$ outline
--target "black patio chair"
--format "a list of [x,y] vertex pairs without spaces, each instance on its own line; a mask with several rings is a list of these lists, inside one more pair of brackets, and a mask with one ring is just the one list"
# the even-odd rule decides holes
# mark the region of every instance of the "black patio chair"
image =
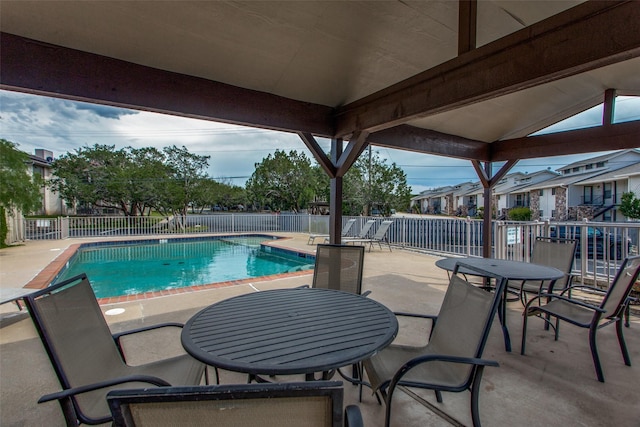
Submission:
[[[600,382],[604,382],[604,377],[597,349],[596,336],[598,330],[610,324],[615,324],[617,336],[624,361],[627,366],[631,365],[629,354],[623,337],[623,318],[632,288],[640,273],[640,256],[634,256],[624,260],[616,276],[610,285],[599,306],[564,295],[571,290],[590,289],[588,286],[578,285],[567,288],[558,295],[544,293],[530,300],[525,307],[523,314],[523,328],[521,350],[521,355],[525,354],[527,322],[529,316],[539,316],[554,328],[555,340],[558,341],[559,321],[562,320],[579,327],[589,329],[589,343],[597,377]],[[540,300],[549,298],[549,302],[540,305]],[[555,325],[551,324],[550,317],[556,317]]]
[[[479,405],[480,384],[485,366],[498,366],[498,362],[482,359],[482,354],[507,280],[458,262],[453,272],[438,316],[407,313],[396,313],[397,315],[429,319],[433,322],[427,345],[421,347],[393,345],[386,348],[363,363],[373,389],[382,393],[386,404],[385,427],[390,425],[392,401],[394,392],[398,386],[411,387],[434,390],[438,402],[442,402],[442,391],[459,392],[467,390],[471,391],[471,412],[474,427],[480,426]],[[467,282],[458,271],[460,267],[476,272],[478,276],[490,277],[494,279],[496,284],[496,292],[488,292]]]
[[[343,391],[341,382],[320,381],[300,383],[279,383],[153,388],[133,390],[119,390],[110,392],[106,397],[112,413],[115,427],[139,427],[146,426],[161,427],[214,425],[220,427],[301,427],[341,427],[343,423]],[[359,427],[363,425],[361,414],[358,406],[350,405],[344,410],[344,426]]]
[[[362,281],[365,249],[363,246],[330,244],[319,244],[317,247],[312,287],[317,288],[338,290],[368,297],[371,291],[362,292]],[[353,384],[360,386],[360,395],[362,391],[362,385],[370,385],[362,380],[362,364],[353,364],[351,375],[346,374],[342,369],[338,369],[338,373],[346,380]],[[331,378],[335,372],[322,372],[322,378],[326,380]]]
[[347,244],[347,243],[356,244],[369,244],[369,252],[372,248],[375,243],[377,243],[380,249],[382,249],[382,243],[386,244],[391,252],[391,248],[389,239],[387,235],[390,227],[393,223],[393,221],[387,220],[382,222],[380,226],[371,238],[364,238],[360,237],[354,238],[346,238],[342,240],[342,243]]
[[550,289],[546,281],[507,281],[508,292],[517,294],[519,299],[524,306],[527,302],[527,294],[532,294],[539,295],[544,291],[553,292],[553,288],[559,289],[563,289],[571,286],[572,278],[572,271],[577,245],[577,240],[555,238],[537,237],[534,244],[531,256],[531,263],[539,264],[556,268],[565,273],[564,277],[556,281]]
[[186,354],[136,366],[127,365],[120,337],[163,327],[183,327],[178,323],[165,323],[112,335],[101,311],[86,275],[82,274],[26,296],[25,302],[63,390],[41,397],[38,403],[57,400],[61,406],[67,425],[76,426],[81,423],[94,425],[109,422],[112,418],[106,399],[107,392],[116,388],[134,388],[139,387],[201,384],[205,368],[203,364]]
[[370,291],[362,293],[362,284],[364,253],[364,246],[326,244],[321,244],[317,246],[312,287],[318,288],[339,290],[359,295],[368,295]]

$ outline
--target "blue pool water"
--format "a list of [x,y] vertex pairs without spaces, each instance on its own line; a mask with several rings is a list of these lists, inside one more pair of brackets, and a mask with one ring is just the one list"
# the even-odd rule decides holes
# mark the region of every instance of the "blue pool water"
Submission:
[[233,237],[198,239],[170,239],[122,244],[97,244],[83,245],[56,280],[56,283],[81,273],[86,273],[98,298],[110,297],[176,288],[291,272],[313,268],[314,259],[292,252],[261,246],[261,242],[271,240],[271,236],[243,236]]

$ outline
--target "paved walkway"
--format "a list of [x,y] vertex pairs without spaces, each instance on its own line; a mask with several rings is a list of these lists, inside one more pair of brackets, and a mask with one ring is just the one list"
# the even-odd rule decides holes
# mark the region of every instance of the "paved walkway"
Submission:
[[[522,306],[510,302],[508,318],[514,345],[514,353],[505,353],[500,327],[495,322],[484,356],[498,361],[501,367],[485,369],[480,402],[482,421],[487,426],[525,425],[638,426],[640,417],[640,333],[640,321],[633,316],[631,328],[624,330],[634,366],[624,367],[613,328],[605,328],[599,334],[599,346],[607,383],[601,384],[596,379],[591,360],[585,331],[565,325],[558,343],[535,319],[531,321],[527,356],[520,356],[519,349]],[[59,386],[28,315],[18,313],[14,304],[4,304],[0,309],[3,319],[0,323],[0,426],[64,426],[60,410],[56,403],[37,404],[37,399],[43,394],[57,390]],[[447,274],[433,265],[438,257],[397,249],[392,252],[375,248],[365,255],[363,288],[372,291],[371,296],[393,310],[437,314],[447,283]],[[200,309],[216,301],[243,293],[311,283],[312,277],[308,274],[263,281],[252,281],[236,285],[144,300],[102,305],[104,309],[123,308],[123,314],[105,316],[114,331],[165,321],[185,321]],[[444,393],[444,404],[437,404],[431,391],[412,394],[398,393],[394,400],[393,425],[412,427],[426,425],[435,426],[470,425],[469,393]],[[33,241],[19,247],[0,250],[0,288],[23,287],[69,246],[87,240],[71,239],[63,241]],[[383,408],[366,390],[362,403],[357,402],[357,388],[346,384],[345,404],[356,403],[362,409],[366,426],[382,426]],[[409,344],[423,341],[428,333],[427,325],[402,323],[398,341]],[[313,252],[316,247],[307,245],[307,235],[282,234],[290,239],[276,243],[287,247]],[[130,352],[141,357],[133,363],[157,356],[144,350],[145,342],[129,342]],[[222,372],[223,383],[245,382],[246,378],[238,373]],[[176,337],[173,345],[162,349],[162,353],[182,351]]]

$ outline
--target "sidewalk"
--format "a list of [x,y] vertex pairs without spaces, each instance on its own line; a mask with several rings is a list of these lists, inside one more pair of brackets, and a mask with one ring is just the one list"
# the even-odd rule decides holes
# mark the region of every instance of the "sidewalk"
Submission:
[[[637,390],[640,383],[640,320],[632,316],[632,325],[624,331],[633,366],[628,368],[623,364],[613,327],[608,327],[599,332],[599,348],[607,383],[602,384],[596,380],[587,341],[586,331],[566,325],[558,342],[553,342],[553,333],[544,331],[541,323],[531,320],[526,357],[519,354],[522,306],[517,302],[509,304],[508,322],[514,347],[513,353],[506,353],[499,324],[495,321],[484,357],[499,361],[501,367],[485,369],[480,400],[481,416],[485,426],[528,425],[637,426],[640,418],[640,395]],[[56,403],[36,404],[40,396],[60,388],[28,315],[15,315],[13,321],[0,323],[0,426],[64,426],[60,409]],[[370,296],[388,306],[391,310],[424,313],[437,313],[447,284],[447,274],[434,265],[438,257],[397,249],[392,252],[375,248],[365,255],[363,289],[372,291]],[[185,321],[202,308],[216,301],[243,293],[282,287],[292,287],[311,283],[311,274],[257,282],[127,303],[104,305],[104,311],[114,308],[125,308],[124,313],[106,317],[114,332],[163,321]],[[420,391],[414,394],[398,393],[393,404],[393,424],[410,427],[427,425],[434,426],[471,425],[468,393],[444,393],[444,404],[436,403],[432,392]],[[69,245],[88,240],[73,240],[28,242],[21,247],[0,250],[0,287],[22,287]],[[366,388],[361,404],[357,398],[357,387],[345,384],[345,404],[359,404],[367,426],[382,426],[384,410]],[[401,323],[398,342],[415,343],[423,341],[429,332],[425,325]],[[278,241],[278,245],[311,252],[316,247],[307,245],[307,235],[285,234],[290,240]],[[223,383],[246,382],[246,377],[242,374],[222,372]],[[15,304],[1,305],[0,315],[17,311]],[[132,352],[143,358],[149,356],[133,348]],[[162,350],[180,351],[179,340],[176,348]],[[442,410],[448,417],[437,415]]]

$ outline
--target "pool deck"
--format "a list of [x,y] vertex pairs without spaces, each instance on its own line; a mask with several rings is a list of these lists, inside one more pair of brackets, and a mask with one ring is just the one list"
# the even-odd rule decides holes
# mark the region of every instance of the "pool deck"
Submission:
[[[481,417],[485,426],[521,425],[640,426],[640,318],[632,316],[631,327],[624,330],[633,366],[628,367],[623,364],[613,327],[604,328],[597,334],[606,383],[596,381],[585,331],[564,324],[559,341],[554,342],[552,332],[545,332],[536,318],[530,322],[526,357],[519,354],[522,305],[509,302],[508,318],[514,351],[505,353],[499,324],[494,323],[484,356],[498,361],[501,367],[485,369],[480,400]],[[0,426],[64,426],[61,411],[56,403],[37,404],[37,398],[60,388],[30,319],[13,304],[2,304],[0,310]],[[447,273],[435,266],[436,256],[398,249],[391,251],[376,248],[365,254],[363,289],[372,291],[370,296],[395,310],[437,314],[447,283]],[[116,307],[124,309],[122,314],[105,316],[114,332],[164,321],[184,322],[205,306],[229,297],[249,292],[311,284],[311,273],[296,273],[290,275],[228,283],[208,289],[195,289],[177,294],[159,295],[142,299],[101,304],[105,312]],[[444,404],[436,403],[432,393],[422,391],[415,393],[398,393],[394,399],[392,424],[400,426],[449,426],[471,425],[468,393],[444,393]],[[21,288],[30,283],[53,261],[61,262],[68,247],[97,239],[69,239],[61,241],[30,241],[21,246],[0,250],[0,288]],[[366,389],[361,403],[357,398],[357,388],[346,384],[345,389],[345,404],[359,404],[366,426],[382,426],[384,409]],[[271,244],[313,254],[315,246],[307,245],[308,234],[273,233],[288,238]],[[398,342],[409,343],[420,341],[428,332],[424,325],[402,323]],[[144,350],[145,341],[128,343],[141,362],[156,355]],[[222,383],[246,382],[245,375],[223,371]],[[162,351],[180,351],[178,338],[176,348],[163,348]]]

